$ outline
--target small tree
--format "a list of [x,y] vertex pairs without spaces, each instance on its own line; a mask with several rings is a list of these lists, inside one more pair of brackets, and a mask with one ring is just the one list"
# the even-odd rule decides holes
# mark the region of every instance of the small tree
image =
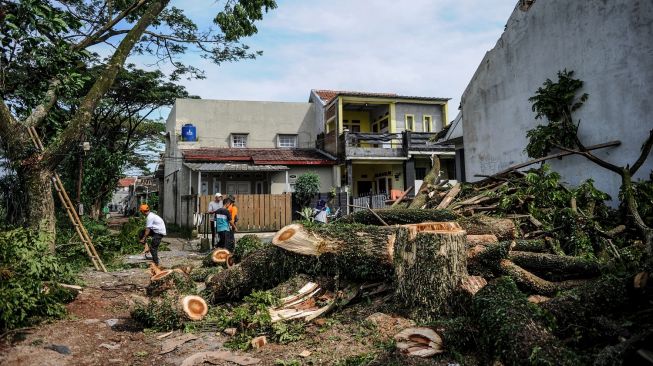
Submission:
[[320,185],[319,176],[315,173],[304,173],[297,178],[295,185],[295,196],[297,201],[301,207],[305,207],[310,206],[311,200],[319,193],[319,189]]
[[549,122],[526,132],[529,139],[526,151],[530,157],[537,158],[545,156],[554,148],[580,155],[596,164],[617,174],[621,177],[621,193],[625,205],[635,225],[641,232],[646,242],[649,254],[653,254],[653,229],[645,224],[637,208],[637,203],[633,186],[632,177],[647,159],[653,145],[653,129],[649,131],[649,135],[642,145],[641,154],[633,165],[619,166],[613,164],[594,155],[581,141],[577,133],[579,122],[575,123],[572,117],[572,113],[580,108],[588,98],[588,94],[584,93],[578,96],[579,91],[583,85],[583,81],[573,78],[573,71],[562,70],[558,72],[558,81],[554,82],[548,78],[529,100],[536,115],[536,119],[545,119]]

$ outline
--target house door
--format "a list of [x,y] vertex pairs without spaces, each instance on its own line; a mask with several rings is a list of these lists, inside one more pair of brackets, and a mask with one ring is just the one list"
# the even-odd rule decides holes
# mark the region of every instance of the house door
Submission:
[[377,193],[380,194],[384,194],[389,195],[390,192],[392,188],[392,177],[380,177],[378,178],[377,179]]
[[250,182],[244,181],[246,182],[231,181],[233,182],[227,182],[226,185],[226,194],[228,195],[241,194],[250,194]]

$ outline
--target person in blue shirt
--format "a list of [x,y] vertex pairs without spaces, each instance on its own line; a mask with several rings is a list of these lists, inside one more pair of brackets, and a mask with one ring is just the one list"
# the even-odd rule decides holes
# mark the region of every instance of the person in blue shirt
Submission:
[[217,245],[213,244],[213,248],[219,247],[226,248],[225,245],[227,242],[229,236],[230,230],[231,215],[228,209],[222,207],[215,210],[215,217],[214,221],[216,229],[215,230],[219,239]]

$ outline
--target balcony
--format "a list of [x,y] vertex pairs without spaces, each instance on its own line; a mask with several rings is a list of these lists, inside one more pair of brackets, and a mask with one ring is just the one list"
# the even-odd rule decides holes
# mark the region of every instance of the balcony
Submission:
[[403,134],[399,133],[382,133],[344,132],[340,137],[338,145],[339,155],[347,157],[405,157],[405,147]]

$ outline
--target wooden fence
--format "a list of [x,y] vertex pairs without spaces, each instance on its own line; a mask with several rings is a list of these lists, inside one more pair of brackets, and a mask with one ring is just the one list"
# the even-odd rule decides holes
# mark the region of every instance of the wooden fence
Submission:
[[[250,195],[234,195],[236,205],[238,209],[238,220],[237,227],[240,232],[276,231],[291,223],[292,219],[292,194],[252,194]],[[207,212],[208,204],[215,197],[211,196],[200,196],[200,212],[204,213]]]

